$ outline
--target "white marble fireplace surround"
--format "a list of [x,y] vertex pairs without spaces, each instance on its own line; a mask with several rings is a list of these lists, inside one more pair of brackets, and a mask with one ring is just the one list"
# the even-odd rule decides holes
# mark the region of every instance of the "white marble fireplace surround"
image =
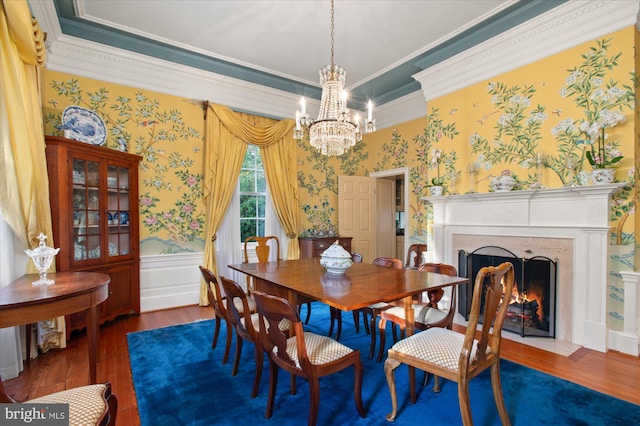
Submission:
[[[555,344],[564,342],[576,348],[580,346],[604,352],[610,349],[607,322],[609,237],[610,225],[608,215],[611,195],[624,184],[605,184],[586,186],[555,188],[538,190],[467,194],[462,195],[422,198],[433,204],[433,242],[428,253],[429,260],[457,265],[459,249],[470,252],[484,246],[500,246],[522,257],[545,256],[557,261],[556,334]],[[523,342],[535,346],[546,347],[532,342],[542,340],[538,338],[524,337]]]

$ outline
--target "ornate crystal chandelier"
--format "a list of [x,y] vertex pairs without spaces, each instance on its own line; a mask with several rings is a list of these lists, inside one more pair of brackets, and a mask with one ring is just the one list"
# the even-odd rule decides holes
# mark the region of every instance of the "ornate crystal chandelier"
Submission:
[[301,101],[301,110],[296,111],[296,126],[294,132],[294,139],[301,140],[307,131],[310,144],[318,150],[321,154],[329,156],[338,156],[343,154],[351,147],[362,140],[362,132],[367,133],[375,131],[375,121],[372,117],[373,104],[369,100],[367,120],[361,124],[358,114],[353,119],[347,105],[347,95],[344,89],[346,78],[346,71],[341,66],[334,64],[334,0],[331,0],[331,64],[324,67],[320,70],[320,82],[322,86],[321,102],[318,117],[315,121],[310,119],[306,113],[304,97]]

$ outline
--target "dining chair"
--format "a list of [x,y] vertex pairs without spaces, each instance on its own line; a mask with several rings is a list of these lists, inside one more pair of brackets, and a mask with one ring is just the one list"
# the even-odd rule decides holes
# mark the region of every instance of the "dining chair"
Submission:
[[[412,308],[414,312],[414,328],[417,330],[425,330],[432,327],[444,327],[451,330],[455,313],[455,292],[452,288],[448,309],[444,310],[439,308],[437,302],[442,298],[443,289],[436,289],[440,291],[429,291],[429,302],[417,302],[412,304]],[[393,307],[379,313],[378,330],[380,338],[380,343],[377,361],[381,362],[385,349],[386,327],[387,320],[400,327],[402,333],[404,333],[406,326],[406,314],[404,305],[399,302],[392,302]],[[424,263],[417,269],[422,272],[432,272],[452,276],[457,276],[457,271],[454,266],[440,263]],[[394,328],[394,343],[398,340]]]
[[418,268],[424,261],[424,257],[423,252],[427,251],[427,247],[426,244],[411,244],[408,250],[405,265],[405,267]]
[[[392,304],[385,302],[380,302],[354,311],[354,316],[358,316],[362,312],[365,327],[371,336],[371,341],[368,359],[372,359],[375,351],[376,343],[376,328],[375,326],[379,313],[394,306]],[[372,264],[393,269],[402,269],[403,265],[401,260],[396,258],[383,257],[379,257],[373,260]],[[370,320],[368,319],[368,315],[372,316]]]
[[[107,426],[111,426],[115,425],[117,413],[117,408],[118,404],[116,395],[112,393],[110,381],[105,383],[88,385],[72,388],[25,401],[22,403],[37,404],[68,404],[68,419],[65,419],[66,423],[73,426],[86,426],[90,425]],[[7,394],[0,378],[0,403],[13,404],[20,404],[20,402],[15,400]],[[16,405],[15,410],[21,410]]]
[[[250,257],[249,250],[250,243],[254,242],[258,244],[255,247],[255,253],[259,264],[260,263],[264,263],[269,261],[272,246],[274,246],[277,260],[280,260],[280,246],[279,239],[275,236],[250,236],[244,239],[244,263],[250,263],[249,261]],[[311,311],[311,302],[304,302],[307,309],[305,323],[309,322]],[[252,278],[247,275],[247,289],[253,290],[255,287],[252,282]],[[298,307],[298,311],[301,312],[302,303]]]
[[[255,246],[255,253],[258,263],[264,263],[269,261],[272,248],[274,248],[276,255],[276,259],[280,260],[280,246],[279,239],[275,236],[250,236],[245,239],[243,248],[244,258],[244,263],[250,263],[250,243],[258,243]],[[254,287],[250,276],[247,276],[247,288],[250,294]]]
[[[366,417],[361,395],[363,372],[363,368],[359,350],[355,350],[329,337],[309,332],[305,332],[297,310],[285,299],[257,291],[254,294],[260,317],[259,326],[260,340],[264,350],[268,354],[270,370],[270,386],[265,418],[272,418],[277,383],[278,369],[281,368],[292,375],[292,384],[291,393],[295,395],[295,376],[301,377],[309,381],[310,403],[308,425],[312,426],[316,424],[318,414],[320,393],[319,378],[332,374],[353,366],[355,375],[354,382],[354,398],[359,416]],[[278,326],[283,319],[291,321],[293,333],[282,331]]]
[[[251,398],[257,397],[262,372],[263,362],[263,350],[259,340],[259,315],[257,312],[251,313],[249,307],[247,295],[239,284],[232,280],[224,277],[220,277],[223,289],[228,301],[228,322],[233,326],[236,331],[236,351],[234,363],[232,370],[232,377],[237,374],[241,357],[243,339],[254,343],[254,357],[256,365],[254,380],[251,396]],[[284,332],[288,331],[290,327],[289,321],[284,320],[278,325]],[[240,304],[243,308],[241,312],[237,308]]]
[[[342,326],[342,311],[336,308],[330,306],[330,326],[328,336],[332,335],[334,327],[334,323],[337,323],[337,327],[336,340],[339,340],[341,334]],[[363,259],[362,254],[356,253],[351,253],[352,261],[355,263],[362,263]],[[357,311],[353,311],[354,322],[356,330],[356,333],[359,333],[359,315]],[[369,331],[367,325],[367,333]]]
[[[476,276],[471,310],[465,334],[439,327],[434,327],[417,333],[399,341],[390,348],[384,367],[392,402],[392,411],[386,417],[388,421],[394,421],[397,414],[397,400],[394,373],[395,369],[402,364],[408,365],[411,374],[416,368],[458,383],[459,408],[464,425],[473,425],[469,397],[469,381],[490,367],[493,393],[496,406],[503,425],[510,425],[510,420],[505,406],[500,376],[500,363],[501,333],[507,310],[509,295],[511,295],[514,283],[514,269],[512,263],[506,262],[496,267],[491,266],[482,268]],[[412,403],[416,403],[415,380],[410,373],[410,393]],[[436,381],[433,391],[440,392],[440,383]],[[482,325],[479,334],[476,330],[481,319]]]
[[[215,316],[215,321],[214,334],[211,347],[215,349],[219,335],[221,323],[224,321],[226,328],[226,339],[225,350],[222,363],[225,364],[227,363],[230,351],[232,336],[232,327],[228,317],[228,311],[227,307],[228,301],[224,296],[220,285],[214,274],[208,269],[200,265],[199,267],[203,278],[207,284],[207,296],[210,304],[214,310]],[[247,297],[248,307],[250,312],[256,312],[256,306],[252,296]],[[236,307],[239,312],[244,313],[244,305],[240,303]]]
[[[404,267],[412,269],[418,269],[421,264],[425,262],[424,253],[427,249],[426,244],[411,244],[408,249],[405,263]],[[422,294],[418,294],[413,297],[416,302],[422,302]],[[395,327],[393,328],[394,334],[394,338],[396,337],[395,332]]]

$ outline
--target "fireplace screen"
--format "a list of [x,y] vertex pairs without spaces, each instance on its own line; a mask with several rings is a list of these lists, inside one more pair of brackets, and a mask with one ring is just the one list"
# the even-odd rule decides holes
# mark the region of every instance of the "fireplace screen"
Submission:
[[458,254],[459,268],[459,276],[469,277],[469,284],[459,286],[458,310],[467,320],[470,312],[473,292],[473,287],[477,273],[484,266],[497,266],[505,262],[511,262],[514,267],[515,282],[513,291],[511,295],[505,295],[503,300],[509,303],[503,329],[518,333],[522,336],[555,337],[556,276],[557,262],[545,257],[539,256],[528,258],[520,258],[510,251],[500,247],[492,246],[485,246],[470,253],[460,250]]

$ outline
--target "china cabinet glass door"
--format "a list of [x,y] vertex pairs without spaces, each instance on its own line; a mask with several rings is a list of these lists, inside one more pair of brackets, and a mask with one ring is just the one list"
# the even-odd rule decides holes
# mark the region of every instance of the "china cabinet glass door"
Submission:
[[81,261],[100,258],[101,254],[100,239],[101,235],[100,222],[100,172],[100,163],[75,158],[73,162],[73,233],[74,261]]
[[108,165],[107,170],[107,191],[108,195],[107,202],[108,244],[108,256],[115,256],[128,254],[130,250],[130,226],[129,183],[129,169],[112,165]]

